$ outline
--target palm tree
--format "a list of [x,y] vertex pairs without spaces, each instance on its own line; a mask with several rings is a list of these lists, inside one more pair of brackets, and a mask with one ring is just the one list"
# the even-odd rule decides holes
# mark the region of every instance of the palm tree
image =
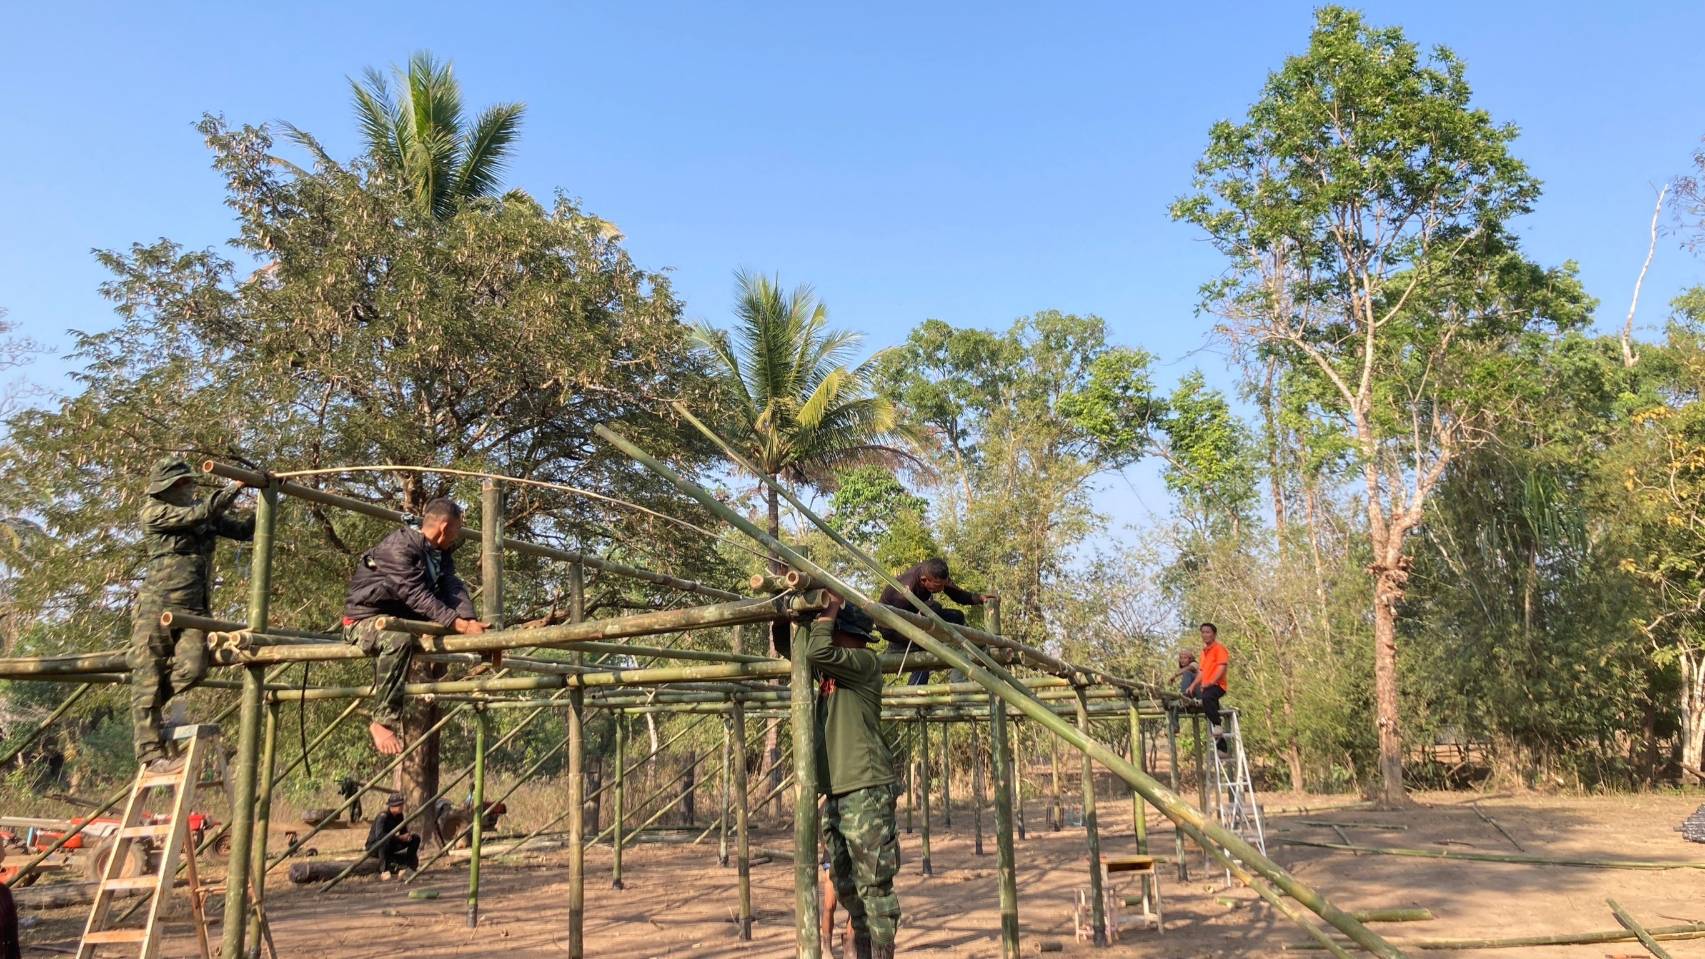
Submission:
[[440,63],[425,51],[411,57],[406,71],[392,68],[401,100],[394,99],[391,86],[381,72],[369,67],[361,83],[351,79],[354,105],[370,155],[382,170],[402,180],[423,209],[440,218],[450,216],[465,200],[499,193],[502,165],[519,132],[524,105],[518,102],[488,106],[469,128],[462,113],[460,86],[449,62]]
[[[738,294],[734,334],[701,324],[694,336],[712,358],[719,387],[740,435],[734,440],[763,472],[782,481],[830,489],[837,473],[850,467],[875,463],[892,467],[916,462],[905,447],[915,440],[914,430],[900,423],[894,405],[872,388],[877,355],[847,367],[862,338],[856,333],[827,329],[827,309],[807,284],[784,293],[776,279],[737,271]],[[775,490],[766,488],[769,534],[780,536],[779,498]]]

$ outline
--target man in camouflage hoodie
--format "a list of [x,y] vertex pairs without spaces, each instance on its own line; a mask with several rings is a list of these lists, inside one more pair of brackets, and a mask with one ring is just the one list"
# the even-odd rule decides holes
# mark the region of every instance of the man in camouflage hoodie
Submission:
[[239,483],[198,492],[190,466],[180,458],[161,462],[150,475],[141,520],[147,564],[133,625],[127,661],[132,671],[131,710],[135,750],[139,763],[169,764],[167,743],[162,730],[162,712],[169,700],[203,679],[208,663],[205,632],[199,629],[161,626],[161,612],[209,615],[214,551],[218,537],[248,542],[254,535],[253,513],[233,513],[230,508],[246,484]]

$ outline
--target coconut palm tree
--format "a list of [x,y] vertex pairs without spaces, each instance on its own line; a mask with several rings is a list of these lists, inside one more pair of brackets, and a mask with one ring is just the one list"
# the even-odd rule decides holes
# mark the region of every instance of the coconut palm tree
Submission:
[[[917,439],[913,430],[900,423],[895,406],[872,389],[876,355],[849,367],[861,339],[857,333],[827,329],[827,309],[808,284],[783,292],[778,279],[737,271],[738,294],[733,333],[702,325],[696,331],[696,339],[708,353],[737,436],[733,440],[765,474],[789,483],[830,489],[839,470],[875,463],[892,467],[917,464],[907,448]],[[769,534],[779,536],[781,519],[777,492],[766,487]]]
[[411,57],[406,70],[394,68],[396,95],[383,73],[369,67],[362,81],[350,80],[356,112],[369,153],[380,169],[401,179],[424,209],[441,218],[451,215],[465,200],[499,193],[502,166],[520,130],[524,105],[518,102],[488,106],[469,127],[463,114],[460,87],[449,62],[439,62],[425,51]]

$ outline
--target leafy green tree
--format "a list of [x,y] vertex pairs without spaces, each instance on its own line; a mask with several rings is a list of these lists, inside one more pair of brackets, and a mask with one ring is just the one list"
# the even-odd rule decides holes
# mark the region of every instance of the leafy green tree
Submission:
[[890,571],[898,571],[941,552],[927,520],[928,501],[907,489],[891,471],[877,466],[865,466],[846,471],[838,477],[837,487],[831,496],[829,520],[843,535],[869,552]]
[[[561,198],[548,209],[523,196],[472,200],[444,219],[422,210],[402,183],[323,160],[310,173],[277,166],[268,132],[208,119],[201,125],[238,220],[234,246],[271,264],[255,274],[211,250],[189,251],[167,240],[99,254],[113,276],[103,288],[118,314],[115,328],[76,337],[76,393],[12,417],[0,456],[0,515],[30,516],[49,534],[15,569],[18,604],[42,612],[22,643],[33,654],[112,647],[124,638],[140,562],[134,527],[147,466],[165,450],[237,460],[276,470],[388,464],[480,470],[595,490],[669,512],[679,502],[633,463],[595,440],[592,424],[618,420],[649,445],[671,447],[693,465],[705,449],[657,411],[666,398],[709,395],[667,278],[636,265],[602,222]],[[639,564],[721,578],[712,544],[595,501],[541,488],[516,487],[506,509],[514,535],[612,553]],[[282,512],[273,610],[282,625],[322,628],[335,624],[354,557],[385,532],[376,521],[291,502]],[[331,473],[302,481],[413,513],[437,494],[477,502],[475,483],[432,473]],[[533,616],[564,605],[566,571],[515,557],[511,615]],[[240,619],[247,554],[221,549],[215,614]],[[590,597],[603,605],[646,605],[662,597],[593,579]],[[406,774],[417,799],[430,790],[437,769],[431,748]],[[343,679],[361,683],[359,665],[317,667]],[[432,707],[420,703],[409,713],[414,734]]]
[[1231,264],[1225,276],[1204,286],[1204,304],[1224,318],[1220,330],[1236,343],[1260,345],[1326,386],[1317,416],[1342,422],[1351,437],[1364,492],[1373,594],[1374,666],[1382,801],[1404,804],[1398,673],[1398,618],[1411,563],[1407,539],[1423,520],[1428,499],[1456,455],[1481,443],[1499,409],[1514,342],[1549,325],[1567,328],[1583,323],[1588,304],[1570,270],[1543,270],[1522,258],[1505,224],[1532,204],[1540,186],[1508,149],[1517,132],[1473,107],[1462,61],[1442,46],[1425,56],[1398,29],[1370,27],[1357,12],[1329,6],[1319,10],[1307,53],[1286,59],[1244,121],[1216,123],[1198,166],[1194,192],[1175,203],[1173,216],[1201,227]]
[[399,181],[423,210],[443,219],[471,199],[497,195],[501,189],[500,174],[519,132],[525,105],[517,102],[489,106],[469,125],[463,111],[460,85],[449,62],[440,62],[424,51],[412,56],[406,70],[393,68],[395,91],[382,72],[369,67],[362,82],[350,81],[353,103],[369,154],[377,169]]

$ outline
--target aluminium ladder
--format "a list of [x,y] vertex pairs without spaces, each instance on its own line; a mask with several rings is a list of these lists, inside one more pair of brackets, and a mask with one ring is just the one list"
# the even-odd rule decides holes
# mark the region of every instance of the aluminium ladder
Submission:
[[1217,815],[1222,826],[1234,832],[1266,855],[1264,824],[1241,734],[1238,710],[1231,708],[1222,709],[1224,720],[1222,736],[1229,749],[1222,754],[1215,742],[1207,747],[1213,758],[1213,772],[1217,802]]

